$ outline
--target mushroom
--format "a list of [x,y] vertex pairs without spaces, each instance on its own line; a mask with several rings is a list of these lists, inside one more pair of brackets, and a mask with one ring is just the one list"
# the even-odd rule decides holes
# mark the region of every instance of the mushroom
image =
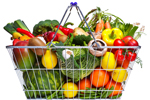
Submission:
[[[95,56],[98,57],[102,56],[107,52],[107,48],[95,48],[97,47],[97,43],[96,45],[95,40],[91,40],[88,44],[88,46],[92,46],[93,47],[89,48],[90,53]],[[107,46],[107,45],[103,40],[97,39],[96,38],[96,42],[100,45],[98,46]]]
[[[98,33],[92,32],[93,35],[95,39],[101,39],[101,36],[102,32],[96,32]],[[91,36],[92,38],[92,35]]]

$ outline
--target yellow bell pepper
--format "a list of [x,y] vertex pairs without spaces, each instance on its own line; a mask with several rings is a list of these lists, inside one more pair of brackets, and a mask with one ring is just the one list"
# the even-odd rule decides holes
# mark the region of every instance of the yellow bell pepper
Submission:
[[105,29],[102,33],[102,37],[103,41],[105,41],[108,46],[113,46],[113,44],[116,38],[117,39],[122,39],[123,37],[123,32],[118,28],[113,28],[111,29]]

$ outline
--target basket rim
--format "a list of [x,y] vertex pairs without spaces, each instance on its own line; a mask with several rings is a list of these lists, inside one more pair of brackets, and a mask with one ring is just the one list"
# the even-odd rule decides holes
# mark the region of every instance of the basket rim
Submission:
[[[55,48],[53,49],[58,48],[93,48],[90,46],[57,46],[53,47],[45,46],[15,46],[9,45],[5,47],[8,48],[42,48],[40,49],[45,48]],[[100,48],[111,48],[109,49],[114,48],[126,49],[130,48],[139,49],[142,47],[140,46],[100,46]],[[97,48],[96,46],[95,48]]]

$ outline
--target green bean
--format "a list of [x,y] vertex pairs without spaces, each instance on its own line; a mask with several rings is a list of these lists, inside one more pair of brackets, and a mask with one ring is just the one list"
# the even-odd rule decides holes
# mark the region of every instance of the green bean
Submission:
[[89,91],[85,90],[87,91],[81,91],[79,92],[88,93],[96,93],[93,91]]
[[[102,99],[104,96],[107,92],[108,91],[103,91],[102,95],[101,96]],[[107,89],[103,88],[105,89],[102,90],[109,90]]]
[[93,95],[97,95],[97,93],[86,93],[86,94],[78,92],[78,96],[79,95],[83,96],[87,94],[87,95],[91,95],[89,94]]
[[118,98],[122,96],[122,92],[121,94],[119,94],[115,96],[109,97],[110,98],[114,99]]
[[101,96],[98,96],[94,97],[80,97],[80,99],[92,99],[99,98]]
[[[59,95],[63,95],[63,92],[65,91],[61,91],[57,94]],[[66,90],[64,88],[61,90]]]
[[58,96],[58,98],[65,98],[64,94],[63,96]]
[[111,91],[106,91],[106,92],[102,97],[102,98],[106,98],[113,92],[114,88],[113,86],[108,90],[113,90]]

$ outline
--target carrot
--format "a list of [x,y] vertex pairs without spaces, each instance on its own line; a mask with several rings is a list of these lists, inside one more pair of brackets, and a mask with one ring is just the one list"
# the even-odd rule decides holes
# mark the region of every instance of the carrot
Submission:
[[95,33],[96,33],[102,30],[104,26],[104,21],[102,19],[98,24],[97,22]]
[[111,26],[109,22],[109,18],[108,16],[104,25],[105,29],[109,29],[107,28],[111,29]]
[[111,29],[111,26],[109,22],[107,21],[104,25],[105,29],[109,29],[107,28]]
[[98,19],[99,22],[96,24],[96,28],[95,33],[102,31],[102,30],[104,26],[104,22],[101,18],[102,14],[101,10],[98,6],[97,9],[97,14],[96,12]]

